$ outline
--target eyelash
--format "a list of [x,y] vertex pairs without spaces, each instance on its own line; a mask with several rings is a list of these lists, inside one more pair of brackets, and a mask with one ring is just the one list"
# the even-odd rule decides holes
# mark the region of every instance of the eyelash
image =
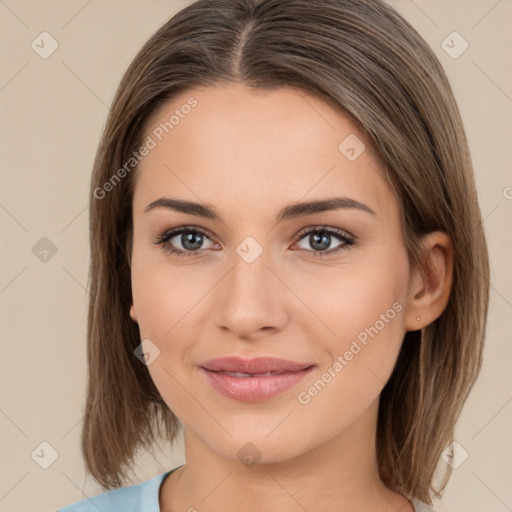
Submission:
[[[333,250],[327,251],[312,251],[305,249],[299,249],[299,250],[313,253],[312,258],[326,258],[349,248],[355,244],[355,238],[344,231],[326,226],[319,228],[306,228],[297,235],[297,239],[294,244],[299,242],[307,236],[313,233],[325,233],[336,236],[343,244]],[[166,253],[185,258],[197,256],[193,253],[198,253],[202,250],[192,251],[184,251],[180,249],[174,249],[168,245],[168,241],[178,235],[185,233],[201,234],[210,239],[209,233],[201,228],[189,226],[183,226],[181,227],[165,231],[152,242],[156,245],[162,245],[163,249]]]

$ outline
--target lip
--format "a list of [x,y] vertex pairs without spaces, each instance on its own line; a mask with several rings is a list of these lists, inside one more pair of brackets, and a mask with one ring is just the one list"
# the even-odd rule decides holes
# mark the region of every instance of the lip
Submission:
[[[272,357],[264,356],[251,359],[244,359],[238,356],[228,356],[209,360],[198,365],[212,386],[223,395],[233,399],[248,402],[256,402],[271,398],[295,386],[308,374],[313,370],[315,364],[298,362]],[[252,375],[239,376],[233,375],[235,373]],[[260,375],[271,372],[271,375]]]

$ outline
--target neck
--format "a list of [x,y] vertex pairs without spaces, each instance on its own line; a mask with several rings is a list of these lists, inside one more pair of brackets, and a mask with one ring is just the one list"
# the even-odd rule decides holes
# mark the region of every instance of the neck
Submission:
[[162,486],[161,497],[161,512],[174,512],[180,510],[208,512],[239,512],[242,503],[245,512],[289,512],[306,511],[366,512],[370,510],[377,512],[414,512],[412,505],[405,497],[385,487],[379,476],[375,448],[375,430],[378,401],[355,423],[342,433],[333,436],[329,441],[295,457],[258,463],[248,466],[237,459],[221,456],[189,430],[185,430],[185,450],[186,464],[167,478]]

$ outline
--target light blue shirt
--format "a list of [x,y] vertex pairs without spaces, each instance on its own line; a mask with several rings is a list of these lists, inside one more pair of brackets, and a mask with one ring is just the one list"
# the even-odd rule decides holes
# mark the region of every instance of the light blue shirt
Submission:
[[[162,483],[166,476],[180,467],[161,474],[153,478],[140,483],[121,488],[110,490],[92,497],[80,500],[55,511],[58,512],[161,512],[159,505],[159,491]],[[415,499],[410,499],[416,512],[435,512],[435,509]]]
[[92,497],[80,500],[57,510],[56,512],[156,512],[160,512],[159,501],[159,489],[165,477],[177,468],[161,474],[153,478],[140,483],[120,488],[107,491]]

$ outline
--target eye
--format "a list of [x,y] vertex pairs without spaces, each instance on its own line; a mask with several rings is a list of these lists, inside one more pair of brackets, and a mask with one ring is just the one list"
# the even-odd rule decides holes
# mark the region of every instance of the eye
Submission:
[[[201,250],[211,248],[215,248],[219,249],[220,245],[211,241],[209,233],[199,227],[183,226],[178,228],[165,231],[152,242],[156,245],[162,245],[165,252],[180,257],[196,257],[201,254]],[[342,230],[325,226],[308,228],[298,233],[299,241],[295,243],[304,242],[309,244],[312,249],[301,247],[300,250],[310,253],[312,258],[322,258],[331,256],[355,244],[355,238]],[[333,241],[333,237],[340,242],[334,249],[327,250]],[[204,239],[209,240],[212,245],[209,247],[204,247]]]
[[[202,249],[206,249],[209,247],[203,247],[205,237],[209,240],[209,234],[200,228],[184,226],[182,227],[166,231],[157,238],[153,243],[156,245],[161,245],[166,252],[181,257],[194,257],[198,255],[193,252],[198,252]],[[214,247],[221,247],[218,245],[210,241]]]
[[[325,226],[320,227],[309,228],[300,232],[298,236],[300,238],[299,242],[304,242],[314,249],[302,248],[301,249],[311,253],[312,253],[312,257],[317,258],[327,257],[346,249],[355,244],[355,240],[354,237],[343,231],[338,229]],[[333,249],[328,251],[327,250],[333,241],[333,236],[341,242]]]

